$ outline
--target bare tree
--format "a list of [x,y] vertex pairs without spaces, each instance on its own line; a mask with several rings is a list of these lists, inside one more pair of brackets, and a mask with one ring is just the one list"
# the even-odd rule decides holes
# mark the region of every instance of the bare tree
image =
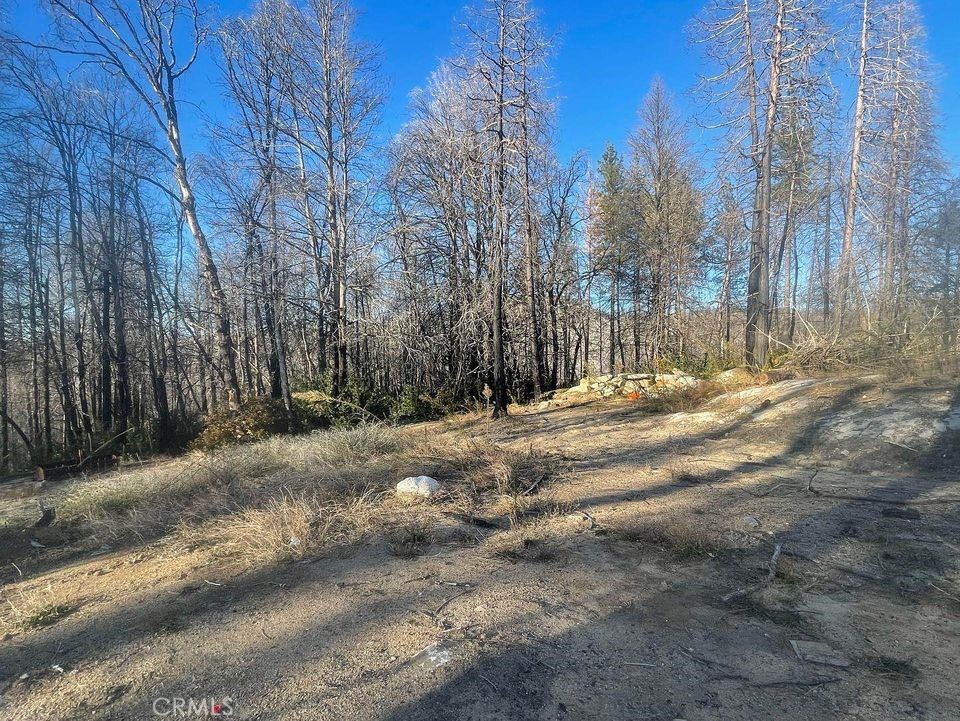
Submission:
[[[192,67],[208,34],[202,14],[195,0],[139,0],[132,9],[120,0],[46,0],[62,20],[63,36],[80,52],[95,60],[108,72],[124,80],[165,135],[184,216],[194,238],[211,305],[215,316],[217,340],[229,402],[233,406],[239,405],[241,395],[227,299],[220,281],[218,267],[198,216],[195,196],[181,134],[177,83]],[[180,30],[185,24],[188,29],[186,35]]]
[[844,213],[844,220],[834,321],[838,333],[841,328],[845,317],[847,300],[850,290],[853,260],[853,242],[859,186],[861,155],[864,130],[864,118],[866,109],[867,79],[869,49],[870,0],[862,0],[856,102],[852,130],[851,152]]

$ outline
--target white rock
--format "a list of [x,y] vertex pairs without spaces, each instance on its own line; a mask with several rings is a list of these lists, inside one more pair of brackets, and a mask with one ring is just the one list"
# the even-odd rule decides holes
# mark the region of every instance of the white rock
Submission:
[[424,497],[430,497],[437,493],[441,487],[440,482],[435,479],[428,476],[418,476],[414,477],[408,477],[399,482],[396,486],[396,492],[399,494],[406,494]]
[[411,662],[420,667],[432,670],[448,664],[452,659],[452,654],[450,648],[445,645],[443,641],[432,644],[423,649],[411,659]]

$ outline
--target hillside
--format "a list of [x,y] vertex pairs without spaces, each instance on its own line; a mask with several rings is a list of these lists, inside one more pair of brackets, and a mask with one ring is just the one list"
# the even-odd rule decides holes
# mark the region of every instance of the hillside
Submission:
[[[960,393],[952,380],[905,382],[873,376],[794,379],[689,399],[684,410],[652,409],[623,397],[572,399],[522,408],[500,422],[470,414],[393,430],[378,426],[267,442],[44,485],[42,498],[59,510],[51,529],[22,530],[36,515],[36,498],[0,500],[3,549],[0,666],[0,717],[15,719],[141,719],[170,708],[163,699],[215,700],[239,719],[539,720],[552,719],[955,719],[960,698]],[[425,502],[402,501],[391,490],[400,477],[423,473],[441,480],[443,492]]]

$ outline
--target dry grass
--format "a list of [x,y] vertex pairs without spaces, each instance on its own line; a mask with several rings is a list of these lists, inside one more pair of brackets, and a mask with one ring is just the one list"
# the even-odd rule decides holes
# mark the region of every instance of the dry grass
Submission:
[[433,541],[433,536],[428,527],[419,521],[411,521],[389,530],[386,535],[392,555],[403,558],[414,558],[422,555]]
[[861,659],[867,668],[875,674],[889,681],[908,683],[915,683],[921,678],[921,672],[913,663],[887,656],[872,656]]
[[184,527],[180,531],[179,537],[192,546],[201,545],[210,547],[217,555],[236,558],[245,561],[287,561],[300,559],[313,552],[336,545],[354,543],[373,528],[379,515],[377,506],[372,495],[367,493],[342,501],[325,501],[320,498],[298,497],[291,493],[277,498],[271,498],[260,507],[243,510],[218,523],[202,525],[196,528]]
[[667,469],[672,483],[694,485],[704,483],[708,484],[719,481],[728,475],[728,472],[717,468],[708,463],[701,463],[690,460],[678,460],[668,464]]
[[548,493],[539,495],[525,495],[503,496],[496,502],[495,511],[499,515],[508,516],[512,527],[528,525],[559,518],[566,516],[575,510],[576,504],[570,501],[560,501]]
[[558,548],[555,540],[544,528],[520,528],[495,535],[488,539],[486,545],[487,552],[490,556],[514,562],[547,562],[555,559],[558,554]]
[[699,408],[709,401],[729,391],[729,388],[721,383],[710,381],[701,381],[697,385],[644,396],[638,402],[639,408],[651,413],[665,413],[688,412]]
[[634,517],[627,519],[619,519],[607,523],[607,534],[614,539],[632,543],[643,543],[662,547],[681,559],[694,558],[724,550],[725,545],[719,535],[713,530],[697,525],[691,521],[672,517],[648,519]]
[[10,631],[43,628],[54,624],[76,611],[80,604],[75,599],[71,600],[64,597],[57,587],[48,584],[37,588],[26,590],[17,587],[5,589],[2,594],[4,613],[0,614],[0,628],[5,628]]
[[781,582],[790,585],[795,585],[801,583],[805,577],[798,564],[795,560],[789,557],[781,556],[778,561],[775,573],[775,578]]
[[68,615],[74,610],[74,607],[68,604],[52,604],[35,610],[29,614],[25,616],[21,625],[26,629],[39,628],[51,625]]
[[280,436],[252,444],[209,452],[196,452],[171,462],[79,481],[58,506],[59,521],[91,545],[145,542],[163,536],[187,545],[209,547],[218,554],[248,561],[294,560],[332,546],[353,543],[369,534],[409,521],[411,511],[390,492],[395,482],[408,475],[430,475],[444,483],[444,493],[427,503],[420,515],[440,512],[439,505],[471,512],[482,504],[496,504],[505,498],[513,505],[542,488],[555,470],[545,458],[531,451],[503,449],[489,442],[436,431],[412,432],[373,423],[347,430],[330,430],[297,437]]

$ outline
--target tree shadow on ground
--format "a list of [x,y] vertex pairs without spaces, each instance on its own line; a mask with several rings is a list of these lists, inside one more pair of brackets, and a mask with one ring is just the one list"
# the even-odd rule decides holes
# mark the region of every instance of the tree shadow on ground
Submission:
[[[804,666],[785,647],[786,637],[817,631],[815,617],[805,617],[800,627],[776,628],[776,618],[799,619],[796,613],[755,616],[747,605],[728,608],[722,625],[692,634],[700,643],[692,643],[689,628],[673,629],[675,646],[650,646],[650,634],[658,635],[659,619],[639,609],[618,610],[540,645],[519,644],[489,654],[446,677],[439,686],[388,714],[389,721],[457,721],[473,719],[678,718],[824,719],[852,715],[881,718],[942,713],[958,699],[947,690],[939,697],[942,707],[925,709],[911,682],[891,680],[890,670],[903,661],[878,657],[844,670]],[[851,525],[856,534],[879,530],[896,536],[907,520],[881,515],[881,508],[907,508],[946,488],[960,488],[954,473],[960,452],[960,433],[946,429],[911,463],[916,476],[903,481],[877,483],[854,498],[838,499],[810,492],[804,501],[812,507],[799,513],[755,552],[757,562],[764,560],[774,544],[800,550],[806,559],[829,566],[838,546],[850,540]],[[920,572],[935,574],[959,561],[948,545],[938,544],[919,568],[915,556],[893,559],[854,579],[856,594],[887,593],[912,623],[918,606],[930,603],[957,617],[960,605],[928,585],[899,582]],[[815,445],[832,417],[849,409],[868,386],[859,384],[836,396],[827,409],[806,421],[782,452],[765,462],[788,464]],[[956,534],[960,526],[960,504],[923,505],[922,529]],[[662,485],[580,500],[584,508],[669,494],[672,486]],[[742,462],[717,483],[720,515],[736,513],[744,497],[724,488],[724,482],[757,468]],[[669,450],[655,444],[629,452],[632,458],[658,458]],[[716,653],[693,664],[683,662],[695,648],[712,647]],[[746,663],[742,642],[746,634],[754,663]],[[681,591],[664,603],[688,604]],[[950,407],[960,407],[960,391],[954,392]],[[768,642],[772,633],[779,643],[773,650]],[[712,605],[724,609],[716,597]]]
[[[873,709],[875,716],[912,712],[914,693],[860,667],[837,672],[803,667],[784,645],[797,628],[780,628],[775,621],[718,606],[715,588],[707,604],[710,617],[667,620],[651,610],[704,603],[706,599],[681,587],[647,594],[635,605],[608,607],[568,629],[532,640],[522,634],[483,648],[475,659],[431,672],[409,667],[367,669],[347,681],[370,699],[369,717],[395,721],[484,719],[689,718],[822,719]],[[210,611],[243,610],[262,612],[285,602],[279,583],[292,591],[309,581],[328,584],[345,575],[376,571],[384,558],[366,549],[347,563],[328,568],[320,579],[305,566],[260,569],[228,582],[229,589],[201,585],[180,598],[155,600],[138,608],[116,607],[93,617],[68,621],[0,651],[0,667],[8,678],[19,658],[35,659],[29,668],[39,671],[56,662],[79,665],[170,632],[186,633]],[[411,592],[401,597],[375,598],[276,639],[254,638],[244,658],[218,667],[213,653],[207,667],[168,673],[155,687],[158,692],[242,688],[258,719],[323,718],[337,716],[339,690],[333,689],[330,702],[308,692],[289,697],[282,692],[284,675],[349,651],[349,646],[381,633],[384,624],[410,613],[418,598]],[[944,452],[950,460],[957,433],[945,431],[914,464],[920,475],[908,489],[879,482],[858,500],[841,500],[811,493],[803,501],[811,504],[756,550],[757,560],[765,560],[773,543],[804,553],[812,562],[828,564],[851,523],[863,529],[901,521],[880,518],[879,507],[895,492],[907,505],[955,481],[939,474]],[[858,385],[841,393],[826,410],[800,425],[784,451],[766,462],[788,464],[817,440],[829,416],[848,410],[865,387]],[[737,513],[744,497],[726,485],[742,473],[756,473],[756,465],[743,461],[716,483],[711,502],[720,513]],[[682,485],[666,484],[579,500],[582,507],[668,495]],[[103,707],[113,719],[139,718],[148,713],[148,698],[133,694],[107,701]],[[668,443],[629,450],[630,458],[666,458],[676,447]],[[908,603],[950,603],[932,588],[910,588]],[[890,585],[897,568],[883,569],[859,588],[872,592]],[[953,508],[937,510],[937,524],[956,530],[960,525]],[[399,707],[376,707],[375,700],[389,686]],[[316,647],[331,635],[337,639],[338,649]]]

